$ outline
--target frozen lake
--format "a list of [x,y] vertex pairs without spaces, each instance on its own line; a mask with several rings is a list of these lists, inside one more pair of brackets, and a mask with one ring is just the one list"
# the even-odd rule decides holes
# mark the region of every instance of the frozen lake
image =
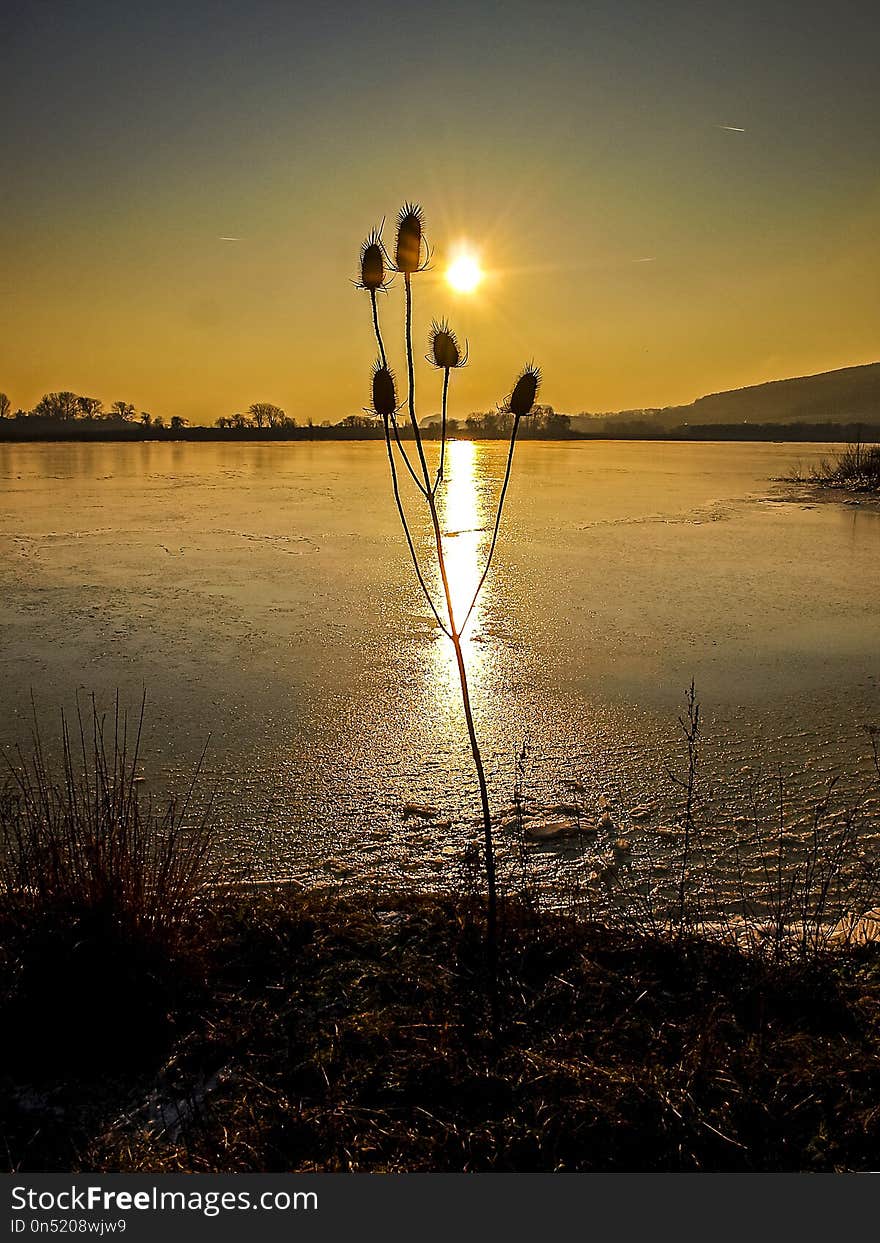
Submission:
[[[59,708],[92,691],[108,706],[117,687],[130,708],[149,697],[144,762],[149,787],[160,791],[192,766],[210,735],[203,787],[214,791],[231,859],[260,858],[274,872],[314,867],[342,874],[436,876],[473,835],[477,802],[451,651],[415,586],[387,480],[387,459],[380,443],[0,445],[0,622],[0,743],[27,741],[32,690],[48,733]],[[839,771],[843,786],[867,771],[866,723],[880,723],[880,512],[816,499],[772,480],[831,452],[822,445],[610,442],[528,442],[519,444],[499,550],[466,643],[478,727],[496,802],[510,803],[517,756],[527,742],[526,787],[552,800],[579,782],[587,802],[604,792],[625,822],[628,807],[654,800],[661,820],[672,792],[663,766],[674,761],[684,692],[694,677],[705,716],[707,771],[741,782],[759,770],[780,774],[805,804]],[[452,442],[443,512],[454,593],[463,601],[479,574],[506,445]],[[401,818],[408,801],[432,803],[454,824],[444,832]],[[633,839],[650,844],[650,822]]]

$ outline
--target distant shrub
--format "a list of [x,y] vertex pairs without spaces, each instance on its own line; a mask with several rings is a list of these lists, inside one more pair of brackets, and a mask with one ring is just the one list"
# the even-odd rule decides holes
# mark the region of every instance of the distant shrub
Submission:
[[864,445],[857,443],[848,446],[834,461],[823,461],[813,473],[814,481],[829,486],[843,487],[853,491],[880,491],[880,445]]

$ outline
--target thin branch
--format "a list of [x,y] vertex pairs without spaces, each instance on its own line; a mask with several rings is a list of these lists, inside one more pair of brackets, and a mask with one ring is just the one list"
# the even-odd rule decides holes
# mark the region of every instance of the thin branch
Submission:
[[[376,290],[370,289],[373,325],[382,364],[387,370],[387,357],[380,328],[377,303]],[[413,467],[402,443],[396,421],[392,415],[392,425],[397,446],[403,460],[418,489],[426,496],[425,487],[418,477]]]
[[394,497],[409,549],[418,581],[423,593],[440,628],[447,637],[452,638],[450,631],[442,620],[427,587],[420,567],[399,491],[397,472],[395,465],[389,430],[389,421],[386,417],[383,421],[385,433],[385,439],[391,472]]
[[486,564],[462,623],[459,633],[463,632],[472,613],[491,566],[498,537],[504,503],[509,482],[516,439],[519,423],[519,416],[515,416],[511,437],[504,479],[497,510],[493,534]]
[[387,359],[379,324],[376,293],[375,289],[370,289],[373,323],[381,360],[383,367],[387,367]]
[[447,366],[444,371],[441,413],[441,442],[440,461],[432,492],[436,494],[437,489],[444,476],[445,453],[447,432],[447,405],[450,370]]
[[408,403],[409,413],[424,479],[425,488],[429,494],[431,490],[430,475],[423,447],[415,409],[414,376],[414,367],[412,343],[412,297],[410,272],[405,272],[405,296],[406,316],[405,337],[408,373]]
[[396,419],[392,414],[391,419],[391,425],[398,450],[416,486],[422,495],[427,497],[428,493],[413,467],[404,447],[400,434]]
[[[375,342],[379,348],[379,357],[384,368],[388,368],[388,356],[385,352],[385,344],[382,338],[382,331],[379,327],[379,309],[375,295],[375,290],[369,290],[369,299],[373,309],[373,330],[375,334]],[[406,468],[413,477],[413,481],[423,496],[427,495],[424,485],[416,474],[411,463],[401,440],[397,421],[392,414],[392,425],[394,429],[394,438],[401,456],[405,462]]]

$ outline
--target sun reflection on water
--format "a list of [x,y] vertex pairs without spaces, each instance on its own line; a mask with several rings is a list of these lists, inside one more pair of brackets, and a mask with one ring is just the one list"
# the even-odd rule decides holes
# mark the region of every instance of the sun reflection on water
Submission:
[[[447,573],[457,626],[461,626],[479,581],[486,541],[485,518],[481,512],[477,448],[472,441],[451,441],[447,447],[445,483],[438,492],[438,510],[443,535]],[[480,633],[481,613],[485,605],[482,594],[475,606],[462,639],[462,647],[470,680],[477,679],[485,658]],[[438,696],[449,706],[460,697],[459,683],[454,651],[450,642],[438,644],[437,665]]]

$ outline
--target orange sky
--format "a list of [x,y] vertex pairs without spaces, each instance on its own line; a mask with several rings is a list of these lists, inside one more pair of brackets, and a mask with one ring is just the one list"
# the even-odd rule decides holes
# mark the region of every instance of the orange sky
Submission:
[[[669,5],[661,17],[649,3],[550,5],[554,19],[537,22],[534,5],[510,3],[502,27],[486,27],[497,8],[453,4],[420,22],[416,55],[405,54],[408,6],[388,1],[371,11],[337,2],[310,16],[267,2],[207,23],[205,5],[157,5],[135,15],[98,3],[68,6],[43,19],[34,5],[13,25],[1,103],[11,123],[2,142],[0,389],[26,409],[46,390],[63,388],[205,423],[261,400],[279,404],[298,419],[336,420],[366,404],[372,349],[367,303],[350,284],[362,236],[409,197],[423,202],[437,267],[415,287],[419,336],[434,316],[445,315],[470,343],[471,365],[453,378],[452,414],[485,408],[504,395],[521,364],[534,356],[546,375],[543,399],[570,413],[686,402],[706,392],[875,360],[880,356],[880,262],[876,240],[880,195],[876,101],[877,26],[868,4],[801,5],[797,30],[785,19],[791,5]],[[478,249],[489,276],[475,295],[455,295],[441,278],[444,258],[461,239]],[[399,289],[382,304],[392,360],[400,366]],[[420,414],[437,407],[437,381],[425,368]]]

